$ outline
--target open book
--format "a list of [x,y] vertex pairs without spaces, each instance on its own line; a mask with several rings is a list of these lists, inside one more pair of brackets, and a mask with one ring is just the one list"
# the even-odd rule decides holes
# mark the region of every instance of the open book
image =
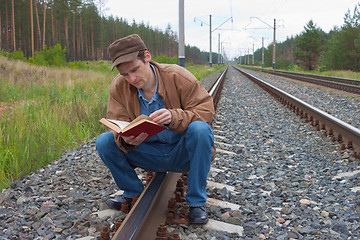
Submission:
[[130,123],[125,121],[114,120],[108,119],[103,118],[98,121],[103,124],[120,135],[127,136],[137,136],[141,133],[143,132],[148,134],[148,138],[166,129],[166,127],[157,123],[156,123],[148,116],[144,115],[140,115]]

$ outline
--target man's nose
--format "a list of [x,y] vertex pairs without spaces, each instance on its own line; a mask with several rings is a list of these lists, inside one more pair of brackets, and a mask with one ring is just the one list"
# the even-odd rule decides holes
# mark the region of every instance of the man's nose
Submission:
[[129,73],[128,76],[130,82],[134,82],[136,78],[136,74],[133,73]]

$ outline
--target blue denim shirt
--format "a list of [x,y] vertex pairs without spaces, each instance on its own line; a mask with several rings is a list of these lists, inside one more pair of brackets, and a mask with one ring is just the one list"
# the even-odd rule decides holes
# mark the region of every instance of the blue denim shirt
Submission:
[[[146,99],[141,89],[137,89],[140,106],[140,113],[148,116],[155,111],[165,107],[165,105],[162,98],[157,94],[158,84],[158,80],[156,72],[154,67],[151,63],[150,65],[155,73],[156,83],[156,88],[153,96],[151,100],[149,101]],[[146,142],[157,142],[171,144],[177,143],[180,139],[182,134],[176,133],[168,129],[165,130],[149,138]]]

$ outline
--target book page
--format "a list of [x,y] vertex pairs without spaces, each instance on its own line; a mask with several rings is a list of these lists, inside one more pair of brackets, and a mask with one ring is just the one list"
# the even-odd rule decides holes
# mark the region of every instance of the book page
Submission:
[[131,122],[131,124],[133,124],[141,120],[147,120],[152,121],[152,119],[148,116],[142,114],[140,115]]
[[124,129],[127,125],[131,124],[129,122],[117,120],[107,119],[109,121],[117,125],[122,129]]

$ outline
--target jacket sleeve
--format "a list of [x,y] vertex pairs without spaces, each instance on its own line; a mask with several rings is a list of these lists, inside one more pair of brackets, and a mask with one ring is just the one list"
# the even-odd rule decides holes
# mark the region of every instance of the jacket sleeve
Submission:
[[172,115],[172,121],[168,126],[170,130],[180,133],[183,133],[191,122],[199,120],[206,121],[209,125],[215,113],[213,99],[197,79],[194,81],[190,81],[185,84],[181,84],[177,89],[180,99],[182,107],[178,108],[169,109]]
[[[121,94],[118,90],[119,87],[117,83],[117,79],[114,79],[114,80],[110,86],[108,103],[107,114],[107,118],[110,119],[125,121],[131,122],[133,117],[134,116],[130,116],[128,109],[126,109],[124,101],[121,96]],[[115,141],[118,146],[123,152],[127,152],[135,148],[135,146],[127,144],[122,138],[121,136],[113,132]]]

